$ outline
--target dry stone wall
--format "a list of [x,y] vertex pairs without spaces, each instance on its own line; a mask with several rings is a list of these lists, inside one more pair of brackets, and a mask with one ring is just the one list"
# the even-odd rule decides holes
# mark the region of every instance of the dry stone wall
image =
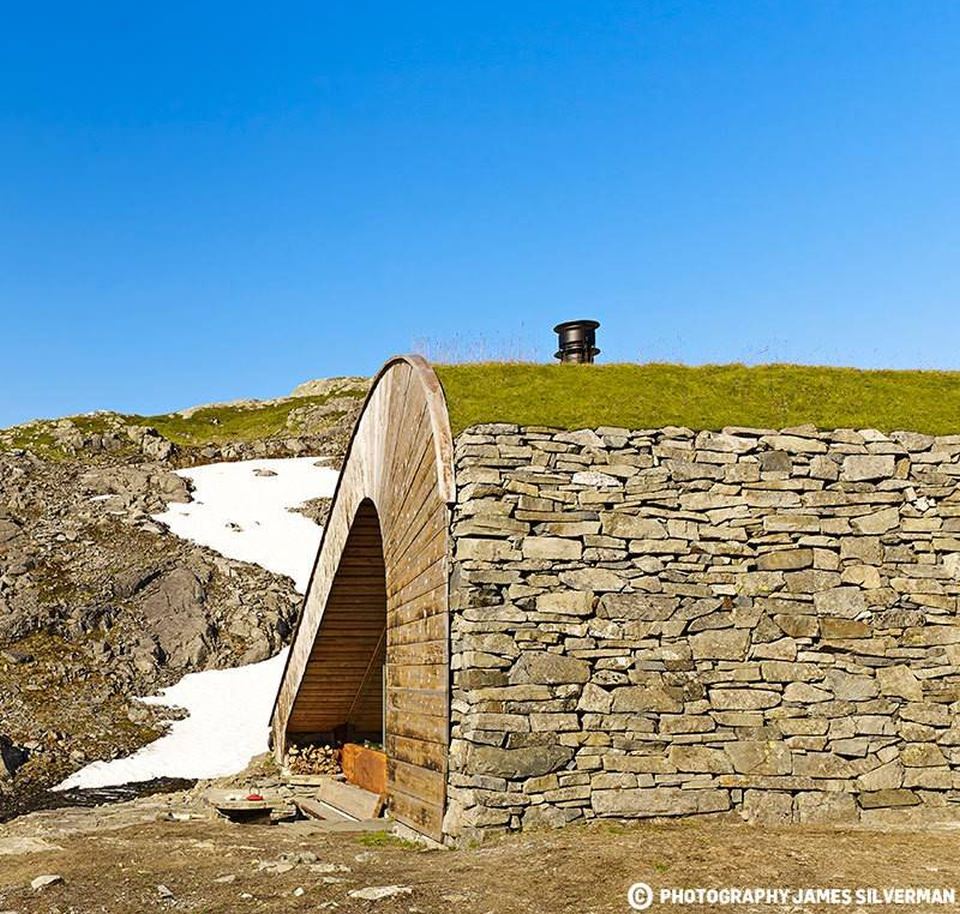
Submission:
[[960,437],[845,430],[728,428],[719,433],[676,428],[641,430],[610,428],[564,432],[543,428],[490,425],[471,428],[456,440],[457,503],[452,517],[451,608],[452,723],[446,833],[452,840],[489,831],[601,817],[627,818],[727,812],[754,821],[911,821],[960,817],[960,625]]

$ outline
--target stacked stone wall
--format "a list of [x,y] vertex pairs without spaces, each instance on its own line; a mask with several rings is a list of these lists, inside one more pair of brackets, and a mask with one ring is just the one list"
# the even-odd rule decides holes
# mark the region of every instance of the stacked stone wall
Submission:
[[451,606],[452,723],[446,833],[453,839],[494,830],[590,819],[725,813],[755,821],[861,821],[877,823],[960,818],[960,625],[960,437],[845,430],[729,428],[720,433],[674,428],[639,430],[604,428],[572,432],[494,424],[470,428],[455,441],[458,500],[452,517]]

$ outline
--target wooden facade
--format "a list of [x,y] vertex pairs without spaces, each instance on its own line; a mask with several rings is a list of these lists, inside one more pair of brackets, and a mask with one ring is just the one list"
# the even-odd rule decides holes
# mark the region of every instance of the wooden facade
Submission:
[[448,592],[449,516],[455,493],[451,434],[442,389],[432,369],[421,357],[405,356],[389,360],[375,380],[350,443],[275,706],[271,725],[275,752],[282,757],[290,740],[337,731],[359,738],[382,736],[388,759],[387,793],[393,818],[441,841],[445,802],[450,723],[450,687]]

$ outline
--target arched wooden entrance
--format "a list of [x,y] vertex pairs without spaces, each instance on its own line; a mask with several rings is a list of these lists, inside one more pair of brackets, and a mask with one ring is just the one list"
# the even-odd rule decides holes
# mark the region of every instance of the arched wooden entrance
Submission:
[[[452,444],[446,407],[438,379],[423,358],[407,356],[389,360],[375,380],[351,440],[273,713],[272,726],[275,752],[282,758],[290,736],[327,732],[346,726],[359,736],[378,734],[385,719],[384,745],[388,756],[388,797],[394,818],[439,841],[444,810],[449,736],[449,665],[448,574],[449,510],[454,498]],[[386,658],[386,688],[380,675]]]

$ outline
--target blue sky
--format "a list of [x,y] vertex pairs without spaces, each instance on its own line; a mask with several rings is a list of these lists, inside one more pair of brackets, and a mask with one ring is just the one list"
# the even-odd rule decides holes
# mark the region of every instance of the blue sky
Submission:
[[293,3],[173,3],[7,4],[0,34],[0,424],[99,408],[154,412],[217,399],[281,394],[306,377],[372,372],[390,354],[419,347],[438,357],[551,356],[556,320],[596,316],[605,360],[790,361],[876,366],[960,368],[960,4],[952,2],[725,2]]

